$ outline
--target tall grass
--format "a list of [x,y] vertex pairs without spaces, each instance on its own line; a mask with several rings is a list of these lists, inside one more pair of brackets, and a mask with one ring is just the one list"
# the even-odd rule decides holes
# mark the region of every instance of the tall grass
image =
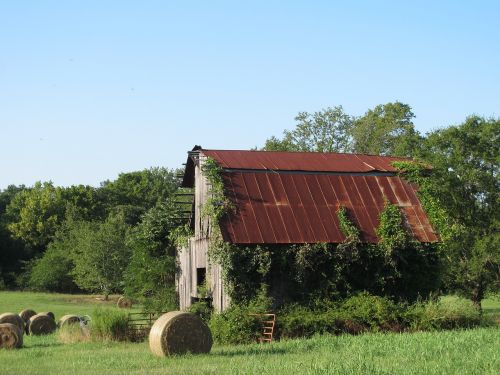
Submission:
[[93,340],[104,341],[108,340],[123,341],[127,339],[127,333],[128,313],[123,311],[107,309],[96,308],[91,316],[90,329],[91,336]]
[[67,324],[62,327],[58,329],[56,334],[59,342],[65,344],[70,344],[82,342],[88,342],[90,339],[90,332],[87,327],[83,327],[78,323],[73,324]]

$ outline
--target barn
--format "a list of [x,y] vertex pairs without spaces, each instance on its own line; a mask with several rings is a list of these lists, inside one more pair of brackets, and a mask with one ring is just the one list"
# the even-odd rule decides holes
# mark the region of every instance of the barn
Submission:
[[[195,147],[188,155],[182,182],[183,188],[193,188],[193,207],[190,219],[193,235],[177,253],[179,268],[176,280],[181,310],[185,309],[198,299],[199,286],[206,283],[214,309],[221,312],[231,304],[223,279],[221,266],[210,262],[208,255],[209,241],[212,225],[218,226],[224,241],[236,245],[342,243],[345,239],[336,214],[340,207],[345,207],[359,230],[361,242],[378,243],[376,229],[379,223],[379,216],[386,200],[400,208],[407,226],[416,240],[423,243],[437,242],[438,238],[431,225],[416,194],[416,187],[401,177],[392,163],[406,159],[385,156],[332,153],[251,151],[233,150],[211,150]],[[203,208],[210,196],[210,183],[204,173],[203,166],[211,158],[221,169],[225,196],[230,200],[234,208],[217,223],[210,223],[210,218],[202,214]]]

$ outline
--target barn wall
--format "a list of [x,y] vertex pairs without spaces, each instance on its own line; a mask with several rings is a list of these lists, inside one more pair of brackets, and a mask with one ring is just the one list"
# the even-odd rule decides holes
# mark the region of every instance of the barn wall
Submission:
[[210,265],[208,261],[208,250],[210,230],[210,223],[209,218],[203,216],[201,211],[210,194],[210,187],[206,178],[202,173],[201,166],[206,158],[200,155],[199,163],[195,167],[195,187],[194,191],[195,207],[195,225],[194,236],[188,242],[188,247],[178,250],[178,257],[179,269],[177,277],[177,287],[179,298],[180,309],[185,310],[191,305],[193,298],[197,298],[197,268],[205,268],[208,289],[212,295],[214,310],[221,311],[228,307],[230,302],[224,287],[222,279],[222,271],[220,265]]

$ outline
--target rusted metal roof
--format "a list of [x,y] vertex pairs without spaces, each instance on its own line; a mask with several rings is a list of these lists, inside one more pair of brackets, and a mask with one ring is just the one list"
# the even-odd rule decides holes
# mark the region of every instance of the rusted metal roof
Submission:
[[300,152],[245,151],[237,150],[234,151],[224,150],[200,150],[203,154],[215,160],[222,168],[252,170],[306,171],[323,172],[353,172],[362,173],[378,171],[379,172],[396,172],[396,169],[390,164],[394,161],[403,160],[409,160],[404,158],[390,157],[372,155],[332,153]]
[[329,243],[341,243],[345,238],[339,228],[339,223],[336,214],[340,206],[345,206],[350,217],[361,231],[361,241],[372,243],[379,242],[375,232],[379,224],[379,215],[384,206],[385,199],[400,207],[416,240],[423,242],[434,242],[438,240],[423,210],[412,186],[397,176],[328,175],[237,172],[225,172],[224,179],[229,199],[235,204],[236,210],[220,223],[225,240],[237,244],[279,244],[328,242]]
[[[225,188],[236,209],[221,221],[221,229],[225,240],[237,244],[279,244],[327,242],[340,244],[345,238],[339,228],[337,213],[340,206],[345,207],[350,217],[360,230],[362,242],[377,243],[376,229],[379,225],[379,216],[386,200],[400,207],[408,225],[416,240],[423,242],[435,242],[439,240],[422,208],[416,194],[416,187],[399,177],[391,163],[398,160],[410,160],[403,158],[354,154],[291,152],[204,150],[197,146],[193,151],[213,159],[223,168]],[[188,160],[182,186],[192,187],[194,183],[194,160]]]

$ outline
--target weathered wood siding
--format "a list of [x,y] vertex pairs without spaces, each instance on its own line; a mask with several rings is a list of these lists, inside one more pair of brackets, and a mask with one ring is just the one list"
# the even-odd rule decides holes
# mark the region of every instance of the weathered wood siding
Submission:
[[189,240],[187,248],[178,249],[178,255],[179,271],[177,277],[177,287],[179,298],[180,309],[185,310],[191,305],[192,299],[198,297],[197,292],[197,268],[206,268],[206,273],[207,287],[212,296],[214,309],[217,311],[221,311],[228,307],[230,302],[223,285],[221,267],[216,264],[209,264],[208,255],[208,250],[210,231],[210,222],[208,217],[203,217],[202,212],[203,207],[210,194],[210,187],[206,178],[203,174],[201,168],[205,158],[200,155],[199,163],[195,166],[195,185],[194,190],[195,208],[194,219],[195,217],[194,236]]

